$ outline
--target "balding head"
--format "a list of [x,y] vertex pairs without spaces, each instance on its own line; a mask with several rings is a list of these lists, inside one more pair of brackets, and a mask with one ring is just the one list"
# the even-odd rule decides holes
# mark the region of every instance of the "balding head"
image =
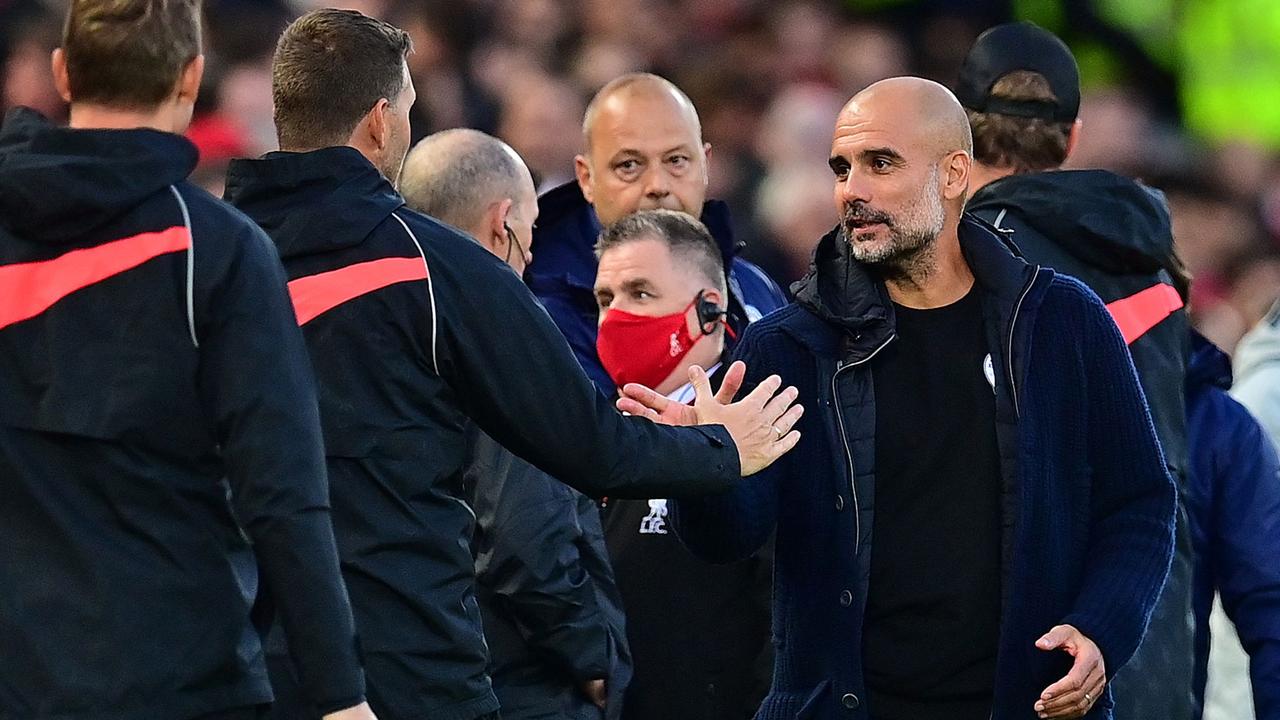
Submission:
[[438,132],[420,141],[409,153],[400,180],[400,189],[408,205],[418,211],[441,220],[466,232],[522,271],[524,262],[517,264],[513,256],[526,254],[511,249],[508,225],[527,251],[537,213],[537,199],[530,173],[520,156],[504,142],[482,132],[470,129],[454,129]]
[[932,81],[913,77],[899,77],[876,82],[852,98],[838,115],[833,139],[830,165],[836,177],[834,200],[855,257],[864,263],[893,265],[929,251],[933,242],[948,228],[952,234],[962,211],[971,163],[972,142],[966,113],[948,89]]
[[911,142],[936,154],[940,157],[957,150],[972,155],[972,139],[966,112],[949,89],[933,81],[916,77],[896,77],[875,82],[853,97],[842,110],[840,118],[853,121],[888,120],[914,134]]
[[588,106],[583,122],[584,154],[575,159],[577,178],[585,196],[594,206],[601,222],[607,225],[636,210],[664,208],[683,211],[696,217],[700,214],[706,191],[706,147],[701,138],[701,126],[692,102],[679,88],[661,77],[644,72],[620,76],[599,91]]
[[685,93],[668,80],[652,73],[637,72],[619,76],[602,87],[591,100],[585,112],[582,126],[584,147],[590,152],[593,129],[603,113],[606,117],[627,114],[633,102],[650,102],[664,105],[684,122],[700,143],[701,137],[700,119],[692,102]]

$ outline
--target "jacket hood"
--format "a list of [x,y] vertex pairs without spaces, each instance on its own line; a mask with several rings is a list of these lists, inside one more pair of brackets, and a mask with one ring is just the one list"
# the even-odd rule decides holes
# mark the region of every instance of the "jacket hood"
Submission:
[[1234,358],[1236,375],[1241,381],[1265,365],[1274,366],[1280,362],[1280,301],[1277,301],[1262,321],[1245,335],[1237,346]]
[[196,166],[198,154],[194,144],[179,135],[148,129],[110,130],[74,129],[55,126],[35,111],[19,107],[7,114],[0,134],[0,224],[22,238],[40,242],[61,243],[81,238],[133,209],[145,199],[171,185],[184,181]]
[[1191,353],[1188,364],[1185,384],[1188,389],[1199,387],[1215,386],[1225,390],[1230,389],[1232,382],[1232,374],[1231,359],[1221,350],[1197,331],[1191,329]]
[[[841,228],[837,226],[819,241],[809,273],[790,287],[798,304],[825,322],[844,331],[844,354],[866,355],[888,339],[894,333],[894,314],[885,285],[853,257]],[[979,285],[1005,307],[1012,307],[1039,272],[1049,274],[1053,271],[1033,267],[1024,261],[1003,235],[977,218],[967,214],[962,217],[958,230],[961,250]]]
[[354,148],[332,147],[305,153],[271,152],[259,159],[233,161],[229,166],[224,199],[248,215],[270,235],[284,258],[330,251],[357,245],[393,212],[404,205],[404,200],[376,168]]
[[1076,171],[1055,171],[1008,176],[984,186],[969,201],[967,210],[998,210],[1005,207],[1017,208],[1019,219],[1085,263],[1115,274],[1153,273],[1173,266],[1173,241],[1170,214],[1162,192],[1102,169]]

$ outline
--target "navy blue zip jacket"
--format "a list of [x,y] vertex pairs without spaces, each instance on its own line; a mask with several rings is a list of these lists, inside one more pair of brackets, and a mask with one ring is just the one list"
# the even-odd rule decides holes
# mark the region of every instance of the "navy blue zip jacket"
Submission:
[[1195,676],[1196,718],[1202,714],[1209,647],[1209,618],[1215,591],[1221,594],[1223,605],[1249,655],[1255,715],[1258,720],[1280,720],[1280,462],[1269,437],[1249,411],[1226,393],[1232,382],[1230,358],[1197,333],[1192,338],[1193,353],[1186,382],[1190,471],[1186,502],[1194,546],[1195,569],[1192,597],[1196,620],[1196,672]]
[[[994,181],[975,192],[966,209],[1005,230],[1024,258],[1080,280],[1101,297],[1121,329],[1147,399],[1164,455],[1181,492],[1186,491],[1187,443],[1183,383],[1186,372],[1189,320],[1167,270],[1175,264],[1170,214],[1161,193],[1122,176],[1104,170],[1077,170],[1017,174]],[[1122,717],[1190,720],[1192,711],[1193,638],[1191,602],[1192,547],[1183,505],[1178,524],[1174,558],[1166,588],[1153,614],[1150,632],[1123,674],[1116,679],[1117,715]],[[1163,679],[1158,685],[1150,682],[1152,675]]]
[[474,517],[460,495],[469,421],[505,447],[587,494],[621,496],[721,491],[735,484],[740,471],[735,447],[723,427],[667,428],[620,415],[587,381],[549,317],[511,269],[469,237],[412,210],[379,172],[352,147],[334,147],[307,153],[271,153],[263,159],[235,161],[229,169],[226,197],[268,231],[283,258],[294,305],[315,366],[339,552],[359,631],[371,702],[381,720],[429,717],[440,720],[468,720],[497,708],[486,672],[486,653],[475,595],[471,540]]
[[194,717],[272,700],[261,645],[249,615],[258,584],[255,553],[299,657],[310,701],[328,712],[364,699],[351,612],[340,577],[330,520],[315,392],[303,341],[293,320],[282,269],[267,237],[244,216],[184,181],[198,159],[194,145],[178,136],[151,130],[72,130],[53,127],[32,111],[16,110],[0,132],[0,673],[0,717],[120,720]]
[[[1097,297],[1077,281],[1020,260],[991,227],[965,215],[959,229],[962,252],[985,294],[984,313],[996,371],[997,433],[1003,481],[1002,619],[993,713],[995,720],[1032,720],[1039,692],[1065,675],[1071,664],[1067,653],[1038,651],[1033,642],[1056,624],[1072,624],[1101,647],[1109,676],[1121,668],[1139,644],[1168,569],[1172,549],[1175,496],[1133,367],[1116,326]],[[872,377],[877,350],[894,340],[894,316],[885,288],[854,261],[838,229],[820,240],[812,272],[793,287],[798,301],[749,327],[735,354],[747,363],[749,385],[777,372],[798,388],[807,411],[798,426],[803,437],[794,451],[724,496],[673,503],[677,531],[693,550],[712,562],[739,559],[762,545],[776,525],[773,628],[776,651],[773,686],[756,716],[764,720],[870,718],[862,675],[861,634],[873,536],[875,398]],[[1110,718],[1110,692],[1098,700],[1088,718]]]
[[[617,388],[599,360],[596,347],[599,308],[593,290],[598,264],[594,249],[602,229],[593,207],[585,198],[576,182],[570,182],[544,193],[539,199],[539,217],[533,234],[534,258],[525,273],[525,279],[565,337],[586,374],[607,397],[615,397]],[[786,299],[780,288],[760,268],[737,256],[739,248],[733,239],[727,204],[711,199],[705,203],[701,219],[716,240],[724,260],[729,288],[729,323],[735,334],[740,336],[747,324],[785,305]]]

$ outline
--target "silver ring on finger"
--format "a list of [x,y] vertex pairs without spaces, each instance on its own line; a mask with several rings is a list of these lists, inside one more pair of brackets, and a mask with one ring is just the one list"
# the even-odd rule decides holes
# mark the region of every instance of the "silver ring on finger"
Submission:
[[770,427],[775,434],[777,440],[781,440],[783,436],[782,430],[775,425]]
[[1092,704],[1093,700],[1093,699],[1091,695],[1086,691],[1084,694],[1085,699]]

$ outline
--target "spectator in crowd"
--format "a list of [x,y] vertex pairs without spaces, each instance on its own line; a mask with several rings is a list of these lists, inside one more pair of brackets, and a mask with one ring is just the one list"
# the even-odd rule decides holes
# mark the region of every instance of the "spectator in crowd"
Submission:
[[[819,242],[812,273],[796,286],[797,302],[749,327],[734,356],[748,359],[747,387],[766,368],[783,368],[814,409],[800,424],[804,436],[795,455],[719,497],[676,501],[671,512],[678,532],[694,551],[709,560],[731,560],[755,551],[776,527],[774,630],[778,645],[773,687],[756,717],[865,718],[1111,717],[1110,678],[1138,647],[1167,572],[1173,545],[1175,495],[1125,343],[1102,303],[1079,282],[1019,259],[999,233],[961,211],[969,181],[971,142],[965,111],[945,87],[914,77],[875,83],[852,99],[837,119],[830,159],[841,224]],[[628,385],[619,408],[675,424],[693,421],[687,409],[642,386]]]
[[[486,672],[487,656],[474,589],[474,564],[469,545],[474,517],[459,496],[470,422],[550,475],[590,493],[642,496],[724,491],[742,475],[756,473],[799,440],[790,429],[801,413],[776,377],[750,398],[730,405],[703,393],[696,410],[708,425],[677,434],[615,412],[584,377],[549,318],[510,269],[477,243],[429,217],[406,209],[395,188],[407,151],[414,91],[406,61],[411,45],[404,31],[356,12],[327,9],[311,12],[290,25],[281,38],[273,61],[273,97],[281,152],[231,164],[226,197],[267,231],[283,257],[291,294],[317,376],[340,559],[352,600],[374,709],[385,719],[429,717],[463,720],[494,715],[499,707]],[[507,364],[517,356],[537,359],[518,368]],[[287,672],[273,679],[288,686]]]
[[328,719],[370,719],[351,610],[340,576],[330,517],[313,380],[288,299],[279,260],[259,228],[186,180],[197,162],[195,147],[181,136],[191,119],[204,67],[197,0],[73,0],[52,66],[57,91],[70,106],[69,127],[58,127],[28,108],[10,112],[0,133],[0,395],[0,579],[6,599],[0,605],[0,717],[252,719],[273,696],[250,611],[259,589],[273,597],[296,658],[307,699]]
[[[622,604],[609,560],[598,510],[592,500],[521,460],[473,425],[468,431],[469,460],[463,483],[463,496],[475,513],[476,594],[489,653],[489,674],[505,720],[618,718],[631,671]],[[408,206],[463,230],[520,274],[529,258],[528,243],[538,206],[530,173],[519,156],[504,142],[475,130],[459,129],[438,132],[419,142],[407,156],[400,187]]]
[[[1081,130],[1079,77],[1073,54],[1056,36],[1030,23],[1012,23],[995,27],[979,36],[961,68],[956,95],[967,110],[975,142],[968,211],[1006,233],[1027,260],[1082,280],[1104,301],[1121,329],[1150,407],[1164,455],[1182,490],[1186,490],[1186,415],[1183,397],[1188,321],[1170,272],[1182,272],[1175,256],[1168,210],[1160,194],[1127,178],[1102,170],[1060,170]],[[1193,653],[1191,603],[1192,549],[1183,506],[1180,513],[1175,559],[1146,640],[1115,683],[1118,716],[1190,720]],[[1151,677],[1163,678],[1159,686],[1150,682]]]
[[[765,550],[731,564],[712,566],[692,556],[670,529],[666,497],[644,501],[609,499],[604,514],[606,535],[627,614],[627,626],[636,672],[623,709],[622,718],[737,720],[751,716],[767,690],[771,651],[769,627],[769,590],[772,571],[771,551]],[[718,377],[725,370],[727,286],[720,249],[701,222],[678,210],[644,210],[625,216],[606,228],[596,248],[599,262],[594,291],[601,315],[597,344],[603,368],[619,387],[633,381],[647,385],[678,402],[687,403],[695,397],[688,370],[695,365]]]
[[601,365],[596,349],[597,308],[592,293],[596,270],[593,246],[602,228],[637,210],[663,208],[680,210],[701,218],[717,241],[727,265],[729,324],[736,331],[784,303],[780,288],[757,267],[737,257],[726,206],[706,199],[708,145],[703,142],[697,112],[683,92],[666,80],[651,74],[635,74],[619,77],[600,90],[588,106],[583,122],[584,154],[574,159],[577,181],[564,184],[540,197],[540,218],[534,240],[540,251],[525,273],[528,283],[562,331],[587,374],[608,397],[615,394],[615,385]]
[[1275,559],[1280,556],[1280,464],[1275,446],[1255,418],[1226,392],[1231,388],[1231,363],[1226,355],[1193,330],[1192,353],[1186,382],[1188,419],[1189,481],[1185,499],[1194,550],[1192,598],[1196,621],[1195,632],[1194,718],[1202,717],[1210,642],[1209,619],[1215,591],[1221,594],[1222,603],[1249,657],[1255,715],[1260,720],[1280,719],[1280,566]]

